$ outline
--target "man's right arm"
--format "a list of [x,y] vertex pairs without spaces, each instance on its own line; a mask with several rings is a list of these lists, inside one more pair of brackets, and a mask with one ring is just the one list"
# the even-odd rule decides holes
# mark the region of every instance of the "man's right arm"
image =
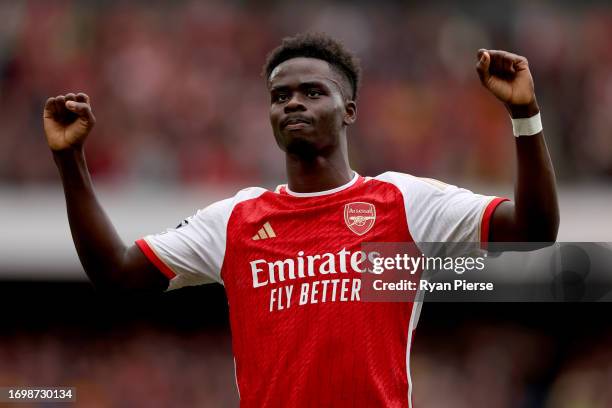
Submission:
[[81,262],[89,278],[97,288],[105,290],[137,290],[161,292],[168,287],[168,279],[152,265],[138,247],[134,245],[127,247],[123,242],[97,200],[86,164],[84,152],[84,142],[95,123],[88,95],[80,93],[49,98],[45,105],[43,118],[45,133],[61,178],[64,190],[71,233]]

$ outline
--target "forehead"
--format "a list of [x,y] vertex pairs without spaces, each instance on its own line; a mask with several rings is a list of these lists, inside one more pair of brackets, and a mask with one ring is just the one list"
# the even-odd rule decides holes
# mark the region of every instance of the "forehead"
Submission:
[[336,74],[328,62],[315,58],[299,57],[287,60],[275,67],[269,78],[268,83],[269,87],[283,85],[295,82],[301,83],[318,80],[337,82]]

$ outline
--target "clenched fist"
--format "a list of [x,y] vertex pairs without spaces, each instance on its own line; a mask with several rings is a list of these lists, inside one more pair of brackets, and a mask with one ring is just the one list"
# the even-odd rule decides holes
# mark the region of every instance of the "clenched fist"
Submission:
[[83,93],[74,94],[69,92],[68,94],[54,97],[47,100],[44,108],[43,119],[45,133],[49,147],[54,151],[59,151],[74,148],[81,148],[87,136],[95,124],[95,118],[92,112],[89,97]]
[[476,67],[481,83],[485,87],[495,96],[506,105],[513,117],[527,117],[538,113],[539,109],[537,105],[534,88],[534,82],[529,69],[527,58],[509,52],[498,50],[490,50],[480,49],[477,54],[478,60]]

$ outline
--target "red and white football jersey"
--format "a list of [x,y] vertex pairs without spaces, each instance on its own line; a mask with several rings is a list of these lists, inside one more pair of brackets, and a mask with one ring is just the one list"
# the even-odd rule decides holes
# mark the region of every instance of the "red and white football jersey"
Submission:
[[497,205],[505,199],[481,195],[433,180],[392,172],[388,172],[372,178],[357,175],[347,184],[332,190],[314,193],[296,193],[281,185],[274,192],[261,188],[244,189],[231,198],[214,203],[189,218],[178,228],[138,240],[137,244],[152,263],[170,279],[170,289],[216,281],[224,285],[228,300],[238,389],[242,407],[412,407],[409,358],[413,332],[418,318],[418,307],[413,303],[360,302],[360,281],[365,255],[361,250],[362,242],[474,242],[487,240],[490,216]]

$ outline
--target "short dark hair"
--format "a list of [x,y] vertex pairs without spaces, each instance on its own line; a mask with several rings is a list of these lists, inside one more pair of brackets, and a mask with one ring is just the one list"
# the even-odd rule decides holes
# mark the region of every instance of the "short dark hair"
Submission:
[[352,89],[352,99],[356,101],[360,84],[361,70],[359,61],[355,55],[346,49],[342,43],[323,33],[307,33],[303,34],[298,34],[292,37],[287,37],[283,39],[281,45],[270,52],[267,57],[262,73],[267,81],[275,67],[290,59],[299,57],[316,58],[327,62],[336,70],[341,74],[346,77]]

